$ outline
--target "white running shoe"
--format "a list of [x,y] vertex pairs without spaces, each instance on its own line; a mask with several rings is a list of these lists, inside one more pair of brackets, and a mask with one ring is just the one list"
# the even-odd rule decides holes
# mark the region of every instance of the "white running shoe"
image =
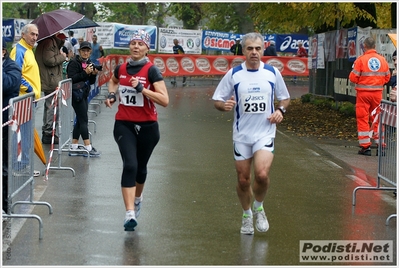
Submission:
[[263,207],[260,207],[256,209],[253,209],[255,218],[256,220],[256,229],[260,232],[266,232],[269,228],[269,224]]
[[142,201],[138,202],[140,203],[135,203],[134,206],[135,206],[134,209],[135,213],[135,217],[138,218],[140,214],[141,209],[141,205]]
[[135,227],[137,226],[137,222],[135,217],[136,216],[130,213],[126,213],[125,219],[124,221],[124,225],[125,231],[134,231]]
[[242,224],[241,231],[240,229],[241,234],[245,234],[250,235],[254,234],[253,219],[253,218],[247,215],[243,215],[242,220]]

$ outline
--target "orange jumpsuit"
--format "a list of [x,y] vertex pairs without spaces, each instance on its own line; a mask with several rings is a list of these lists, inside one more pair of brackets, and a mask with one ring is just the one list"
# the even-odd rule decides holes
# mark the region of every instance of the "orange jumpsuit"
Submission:
[[[390,78],[390,72],[388,64],[384,57],[378,54],[375,49],[368,50],[361,56],[356,59],[353,65],[353,69],[349,76],[351,82],[355,83],[355,90],[357,91],[356,102],[356,112],[357,126],[359,145],[364,148],[368,148],[371,144],[369,133],[370,133],[370,122],[373,122],[375,115],[371,115],[372,111],[379,105],[382,99],[382,93],[385,84],[389,82]],[[373,139],[378,142],[378,122],[373,125]]]

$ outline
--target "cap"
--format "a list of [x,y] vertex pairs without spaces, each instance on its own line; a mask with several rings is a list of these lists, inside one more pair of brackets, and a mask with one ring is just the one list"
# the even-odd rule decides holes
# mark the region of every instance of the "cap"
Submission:
[[83,41],[80,45],[80,49],[87,48],[92,49],[91,44],[89,42],[85,41]]
[[270,45],[275,45],[275,41],[274,40],[270,40]]
[[235,40],[238,41],[242,40],[241,39],[237,37]]
[[61,31],[55,34],[57,38],[62,39],[60,40],[64,40],[68,38],[67,37],[63,31]]
[[4,49],[8,48],[6,46],[6,38],[4,37],[2,37],[2,48]]
[[132,37],[130,41],[130,42],[134,40],[139,40],[145,43],[148,49],[150,49],[150,44],[151,38],[149,34],[145,31],[141,29],[133,31]]

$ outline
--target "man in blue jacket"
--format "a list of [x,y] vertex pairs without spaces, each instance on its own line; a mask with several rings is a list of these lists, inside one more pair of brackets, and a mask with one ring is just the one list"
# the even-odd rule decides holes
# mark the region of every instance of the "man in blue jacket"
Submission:
[[264,51],[263,56],[277,56],[277,54],[275,45],[275,41],[272,40],[271,39],[270,44]]
[[[5,38],[3,36],[2,53],[3,57],[2,70],[2,94],[3,104],[2,109],[9,105],[9,101],[10,99],[18,96],[19,94],[21,79],[21,69],[9,56],[7,51],[6,42]],[[2,205],[3,211],[8,212],[7,200],[8,190],[8,126],[2,127],[2,181],[3,201]],[[8,109],[2,112],[2,122],[3,124],[8,121]]]

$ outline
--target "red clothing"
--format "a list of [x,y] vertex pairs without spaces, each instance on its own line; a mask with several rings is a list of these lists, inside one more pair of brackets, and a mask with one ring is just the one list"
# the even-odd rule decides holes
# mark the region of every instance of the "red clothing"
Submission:
[[303,47],[299,47],[297,51],[297,56],[300,57],[308,57],[308,54],[305,48],[302,46]]
[[351,82],[355,83],[355,90],[362,90],[373,91],[377,90],[382,91],[385,84],[389,82],[390,78],[390,73],[389,66],[385,58],[378,54],[375,49],[371,49],[366,51],[363,55],[356,59],[353,65],[353,69],[350,74],[349,78]]
[[[152,100],[137,92],[131,88],[131,82],[128,82],[132,76],[127,73],[127,63],[125,63],[120,66],[118,75],[119,83],[118,91],[120,100],[117,112],[114,119],[119,120],[135,122],[142,122],[157,121],[157,112],[156,107]],[[148,72],[150,68],[153,64],[151,62],[147,62],[138,73],[133,76],[138,78],[145,88],[152,90],[153,86],[149,81],[148,76]],[[140,99],[143,98],[143,106],[136,106],[135,101]],[[126,94],[126,90],[134,91],[130,94]],[[132,105],[126,105],[122,103],[130,104]]]
[[357,126],[359,145],[364,148],[370,147],[371,143],[370,135],[378,144],[378,119],[370,130],[370,123],[374,121],[375,115],[370,115],[373,111],[380,103],[382,99],[382,92],[385,84],[389,82],[390,78],[390,72],[388,64],[385,59],[377,53],[375,49],[371,49],[366,51],[363,55],[356,59],[353,65],[353,69],[349,76],[351,82],[355,83],[355,88],[357,92],[356,101],[356,112]]

